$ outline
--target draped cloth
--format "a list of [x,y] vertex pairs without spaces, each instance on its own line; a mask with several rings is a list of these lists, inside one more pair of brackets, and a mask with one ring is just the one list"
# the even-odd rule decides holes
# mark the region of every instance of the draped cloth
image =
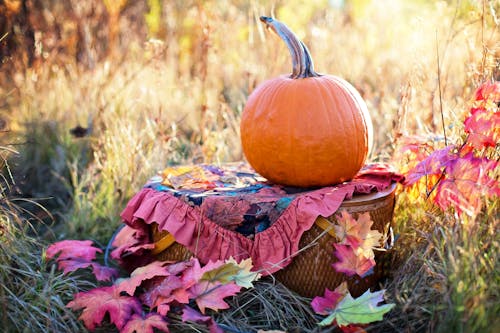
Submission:
[[186,166],[167,169],[153,178],[130,200],[121,214],[125,227],[118,236],[112,256],[117,259],[124,258],[128,255],[144,255],[152,248],[151,229],[153,224],[157,224],[158,230],[165,230],[174,236],[175,241],[183,245],[203,263],[232,257],[238,261],[251,257],[255,270],[260,270],[263,275],[271,274],[283,268],[291,262],[293,254],[297,252],[301,236],[311,228],[318,216],[328,217],[336,213],[343,202],[350,199],[354,196],[386,190],[396,182],[402,181],[402,177],[386,164],[367,164],[352,180],[338,185],[311,189],[302,189],[273,185],[253,172],[247,165],[240,163],[217,167],[209,165]]

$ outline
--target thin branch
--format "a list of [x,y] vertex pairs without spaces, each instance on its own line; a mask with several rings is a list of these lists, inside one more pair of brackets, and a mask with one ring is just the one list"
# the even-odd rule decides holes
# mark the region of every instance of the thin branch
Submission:
[[441,69],[439,53],[439,45],[438,41],[437,30],[436,31],[436,52],[437,66],[438,84],[439,106],[441,117],[443,131],[445,146],[449,145],[448,144],[446,132],[446,128],[444,119],[443,106],[442,98],[441,77]]

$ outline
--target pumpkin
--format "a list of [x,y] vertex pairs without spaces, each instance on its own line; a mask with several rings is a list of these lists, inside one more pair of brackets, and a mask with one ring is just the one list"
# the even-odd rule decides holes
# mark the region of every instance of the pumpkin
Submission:
[[240,133],[243,152],[248,162],[260,175],[277,184],[300,187],[309,187],[333,185],[352,179],[363,166],[371,146],[373,132],[370,117],[365,103],[355,88],[344,79],[331,75],[323,75],[315,72],[312,59],[308,49],[286,25],[272,18],[259,18],[285,42],[291,54],[293,67],[292,74],[271,79],[261,84],[250,94],[244,108],[240,124]]

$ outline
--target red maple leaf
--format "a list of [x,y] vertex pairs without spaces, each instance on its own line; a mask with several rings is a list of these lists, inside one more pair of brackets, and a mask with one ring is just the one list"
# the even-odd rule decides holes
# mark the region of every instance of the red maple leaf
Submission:
[[483,158],[475,158],[471,152],[465,156],[457,159],[450,163],[446,171],[446,177],[440,181],[436,189],[435,203],[442,209],[445,210],[451,207],[455,208],[458,214],[466,213],[470,216],[476,216],[482,206],[483,198],[488,197],[500,196],[500,184],[492,175],[498,166],[498,162]]
[[451,145],[441,149],[437,150],[430,154],[429,156],[419,163],[411,170],[405,175],[405,185],[411,185],[419,181],[422,177],[434,175],[440,175],[449,163],[453,160],[457,158],[457,154],[451,151],[456,147]]
[[110,280],[112,277],[117,276],[118,273],[116,269],[100,265],[100,264],[92,261],[96,258],[96,253],[102,253],[101,249],[92,246],[92,241],[88,240],[83,241],[77,240],[65,240],[63,241],[57,242],[49,246],[46,251],[47,258],[54,259],[57,255],[56,261],[60,270],[63,270],[64,274],[67,274],[76,270],[91,267],[97,280],[102,281]]
[[157,307],[157,312],[163,315],[166,315],[170,309],[170,303],[175,302],[185,304],[189,303],[189,295],[186,289],[191,285],[185,286],[181,278],[174,275],[169,275],[151,286],[141,297],[143,303],[150,307],[152,309]]
[[188,291],[191,299],[195,299],[197,305],[201,312],[204,313],[207,307],[216,311],[220,309],[226,309],[230,307],[223,299],[226,297],[236,295],[241,289],[241,287],[232,282],[225,284],[218,282],[201,281],[193,285]]
[[476,91],[475,96],[475,101],[480,101],[491,100],[495,102],[496,102],[500,101],[500,81],[497,81],[493,82],[486,82],[481,85]]
[[464,122],[465,130],[469,135],[467,141],[473,148],[480,149],[487,147],[495,147],[500,140],[500,112],[492,112],[482,109],[475,109],[472,113]]
[[107,312],[111,321],[118,329],[122,329],[133,314],[140,314],[142,311],[141,305],[137,298],[129,296],[122,296],[118,287],[114,285],[109,287],[96,288],[87,292],[81,292],[76,294],[73,301],[69,302],[66,306],[74,310],[84,309],[79,318],[83,321],[88,330],[94,330],[97,325],[101,324]]
[[167,323],[161,315],[153,313],[151,313],[143,317],[137,314],[133,314],[124,327],[120,331],[120,333],[154,333],[154,328],[155,328],[164,332],[169,332],[168,325]]
[[317,314],[324,315],[329,315],[336,307],[342,298],[346,295],[347,291],[347,284],[344,282],[337,287],[333,292],[327,288],[325,290],[324,297],[318,296],[314,297],[311,303],[312,308]]
[[50,245],[46,250],[46,254],[47,258],[52,259],[59,254],[58,258],[61,260],[68,259],[73,259],[77,258],[84,259],[88,261],[93,261],[96,257],[96,253],[102,253],[102,250],[98,248],[92,246],[93,242],[89,240],[63,240]]
[[118,288],[123,291],[132,296],[135,292],[136,288],[141,285],[142,282],[159,276],[167,276],[171,274],[167,266],[169,262],[154,261],[154,262],[144,266],[136,268],[131,274],[129,278],[123,280],[119,283]]
[[187,289],[197,282],[193,279],[184,279],[183,276],[196,262],[199,268],[199,261],[195,258],[193,258],[189,261],[185,261],[169,264],[165,267],[169,274],[166,276],[158,276],[148,283],[144,292],[141,296],[143,303],[152,309],[156,307],[158,314],[165,315],[170,311],[170,303],[175,302],[184,304],[189,302],[189,296]]
[[367,258],[361,255],[356,254],[352,246],[334,243],[335,250],[334,254],[340,260],[332,265],[337,271],[342,272],[350,276],[356,274],[362,277],[366,276],[371,270],[375,265],[375,260],[372,258]]
[[154,248],[154,243],[149,243],[149,235],[142,230],[134,229],[127,225],[123,225],[125,226],[119,231],[114,240],[112,244],[115,249],[111,253],[111,257],[116,260],[120,260],[124,254],[133,255],[140,255],[146,250],[150,250]]

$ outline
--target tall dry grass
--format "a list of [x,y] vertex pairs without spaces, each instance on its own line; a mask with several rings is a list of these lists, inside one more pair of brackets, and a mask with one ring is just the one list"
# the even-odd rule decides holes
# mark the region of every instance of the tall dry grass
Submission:
[[[92,19],[84,3],[69,2],[68,9],[54,1],[39,1],[66,28],[57,43],[49,44],[48,31],[39,31],[37,55],[40,61],[29,67],[20,62],[14,71],[4,71],[2,76],[0,116],[9,131],[2,136],[2,144],[14,146],[22,153],[10,160],[16,183],[24,196],[41,198],[57,221],[50,228],[42,227],[44,239],[91,238],[104,246],[120,223],[119,214],[128,200],[151,176],[168,165],[199,162],[220,163],[243,159],[239,138],[239,118],[248,94],[263,80],[289,72],[291,65],[287,49],[275,36],[265,31],[257,17],[271,13],[294,29],[311,50],[317,71],[344,77],[358,89],[368,104],[375,127],[375,148],[370,159],[390,162],[402,136],[419,135],[443,143],[443,127],[449,140],[461,137],[462,121],[474,88],[481,82],[499,75],[500,36],[498,25],[500,6],[493,1],[346,1],[345,7],[335,7],[340,1],[293,1],[150,1],[147,19],[140,15],[139,5],[128,3],[114,14],[113,26],[106,30],[105,7],[100,1],[94,1],[98,19]],[[498,309],[498,270],[498,202],[491,203],[472,234],[462,228],[461,221],[421,205],[415,207],[401,194],[396,212],[400,242],[393,279],[388,282],[391,300],[399,305],[382,328],[398,331],[485,331]],[[80,53],[57,51],[82,28],[85,42]],[[102,31],[113,34],[111,42],[117,48],[111,53],[104,52],[110,41],[87,31]],[[71,12],[77,20],[63,19],[58,14]],[[82,138],[71,133],[79,125]]]

